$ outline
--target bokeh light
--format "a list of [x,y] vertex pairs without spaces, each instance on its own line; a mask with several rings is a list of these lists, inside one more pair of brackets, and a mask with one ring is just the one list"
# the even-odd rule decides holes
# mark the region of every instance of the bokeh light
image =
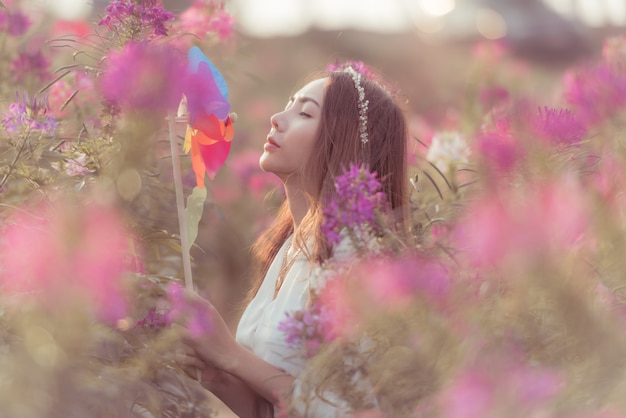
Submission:
[[478,11],[476,15],[476,27],[479,33],[484,37],[491,40],[501,39],[507,35],[507,25],[503,16],[495,10],[485,8]]
[[443,16],[449,13],[456,7],[455,0],[419,0],[420,6],[425,13],[431,16]]

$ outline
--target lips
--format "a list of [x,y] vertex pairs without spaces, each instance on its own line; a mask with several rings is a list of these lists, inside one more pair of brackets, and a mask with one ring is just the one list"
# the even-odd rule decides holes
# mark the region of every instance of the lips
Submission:
[[280,146],[272,139],[274,138],[268,137],[267,139],[267,143],[276,147],[276,148],[280,148]]

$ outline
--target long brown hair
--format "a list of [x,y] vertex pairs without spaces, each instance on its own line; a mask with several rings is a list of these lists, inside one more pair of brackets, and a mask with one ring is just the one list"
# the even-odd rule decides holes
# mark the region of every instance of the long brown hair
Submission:
[[[335,194],[334,179],[352,163],[366,163],[370,170],[377,173],[391,207],[397,215],[397,225],[404,225],[407,194],[407,164],[406,160],[407,128],[404,115],[389,89],[373,79],[363,77],[360,81],[369,102],[367,127],[369,142],[363,146],[359,134],[358,93],[351,75],[343,71],[334,71],[316,78],[329,77],[326,84],[319,128],[315,146],[316,151],[303,168],[303,177],[317,180],[309,198],[311,203],[309,212],[301,222],[294,238],[294,243],[314,262],[321,262],[331,256],[332,249],[321,230],[323,219],[323,205]],[[293,220],[286,200],[279,209],[275,220],[253,245],[252,249],[255,260],[258,265],[258,271],[250,293],[250,299],[256,294],[271,263],[285,241],[294,231]],[[313,242],[312,249],[308,249],[304,242]]]

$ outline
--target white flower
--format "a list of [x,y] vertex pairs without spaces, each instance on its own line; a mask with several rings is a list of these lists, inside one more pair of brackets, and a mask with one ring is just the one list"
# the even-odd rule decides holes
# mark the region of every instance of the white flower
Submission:
[[436,133],[433,137],[432,142],[427,154],[426,159],[432,163],[443,173],[449,173],[452,166],[461,163],[468,163],[471,152],[467,142],[463,135],[456,131],[444,131]]
[[[352,230],[353,236],[344,228],[340,233],[340,242],[334,246],[332,256],[321,264],[314,267],[309,280],[309,287],[314,293],[318,292],[324,287],[327,282],[335,277],[347,274],[354,263],[365,254],[368,256],[373,256],[378,254],[382,251],[382,247],[369,227],[366,225],[362,228],[355,228]],[[362,247],[368,250],[364,253],[359,251],[353,239],[357,239]]]

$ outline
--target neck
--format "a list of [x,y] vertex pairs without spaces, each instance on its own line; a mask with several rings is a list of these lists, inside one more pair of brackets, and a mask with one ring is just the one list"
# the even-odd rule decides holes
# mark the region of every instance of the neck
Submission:
[[296,230],[307,213],[310,205],[306,194],[300,184],[293,184],[296,182],[290,181],[285,181],[284,183],[286,196],[294,224],[294,230]]

